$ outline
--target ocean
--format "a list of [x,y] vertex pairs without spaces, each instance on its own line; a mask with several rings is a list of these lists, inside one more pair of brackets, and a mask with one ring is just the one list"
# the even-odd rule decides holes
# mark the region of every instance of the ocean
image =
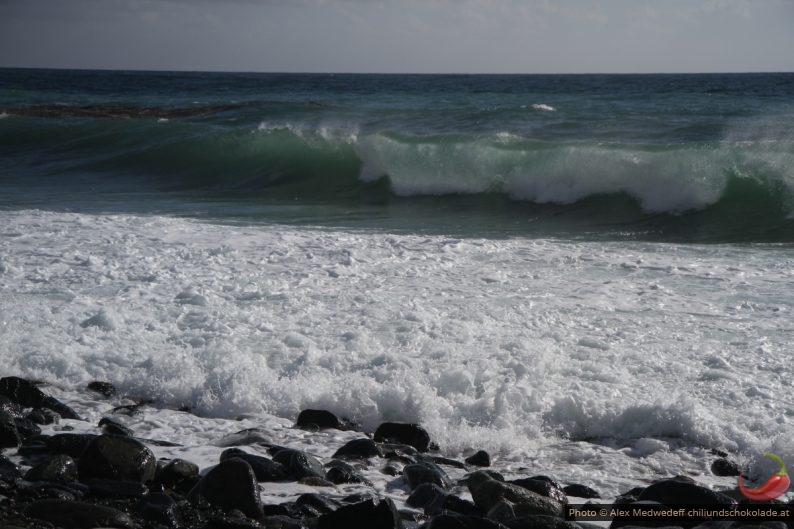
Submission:
[[165,410],[187,406],[197,415],[189,427],[169,416],[149,428],[167,428],[185,443],[210,437],[203,421],[236,419],[283,424],[305,408],[326,408],[372,429],[385,419],[423,423],[444,454],[455,456],[485,447],[506,471],[526,468],[595,486],[608,496],[661,477],[686,473],[713,487],[735,488],[735,478],[715,477],[709,469],[716,450],[759,470],[764,450],[794,462],[791,344],[794,330],[794,74],[654,75],[386,75],[127,72],[0,69],[0,374],[43,379],[69,392],[97,379],[111,381],[126,393],[151,398]]

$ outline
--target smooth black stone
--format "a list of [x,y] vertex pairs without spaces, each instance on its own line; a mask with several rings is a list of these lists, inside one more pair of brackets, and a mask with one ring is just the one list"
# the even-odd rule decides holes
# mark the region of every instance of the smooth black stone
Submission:
[[128,515],[113,508],[74,501],[52,500],[40,500],[32,503],[25,508],[24,513],[28,517],[46,521],[67,529],[88,529],[98,527],[111,527],[131,529],[136,525]]
[[369,438],[353,439],[341,447],[334,453],[333,457],[363,458],[378,457],[382,457],[382,452],[376,443]]
[[29,499],[59,499],[67,501],[72,501],[81,500],[88,492],[88,487],[82,484],[76,482],[66,483],[62,483],[47,481],[27,482],[29,481],[21,481],[17,483],[21,495]]
[[37,386],[28,380],[12,376],[8,377],[0,378],[0,394],[6,397],[15,403],[25,407],[40,407],[40,403],[46,396]]
[[135,433],[129,428],[115,420],[106,417],[102,417],[97,425],[102,429],[104,433],[108,434],[124,436],[131,437]]
[[96,392],[106,397],[111,397],[117,393],[116,388],[112,384],[108,382],[98,381],[93,381],[88,384],[86,389]]
[[52,453],[68,455],[76,459],[79,458],[89,444],[99,436],[92,434],[83,434],[63,433],[50,436],[46,441],[47,447]]
[[315,425],[320,428],[325,428],[342,429],[342,423],[336,415],[326,410],[307,409],[300,412],[295,426],[302,427],[310,427],[311,425]]
[[442,513],[444,511],[453,512],[468,516],[483,516],[486,514],[472,502],[460,498],[451,494],[437,497],[431,502],[424,506],[424,510],[425,514],[431,516]]
[[32,441],[28,440],[17,449],[17,454],[25,458],[28,464],[35,464],[45,459],[52,453],[47,446],[45,441]]
[[190,489],[194,485],[193,480],[197,478],[199,473],[199,467],[194,463],[181,459],[177,458],[169,461],[161,465],[158,463],[155,477],[155,481],[167,489],[175,489],[187,492],[181,484],[190,483]]
[[291,476],[289,468],[282,464],[265,457],[247,453],[240,449],[236,448],[230,448],[221,452],[220,459],[222,461],[235,457],[245,460],[252,468],[258,482],[272,482],[289,480]]
[[509,482],[518,485],[528,490],[555,500],[565,505],[568,503],[568,498],[564,491],[552,480],[536,479],[538,478],[522,478]]
[[440,456],[436,456],[420,455],[419,458],[420,461],[428,461],[440,465],[445,465],[461,469],[466,469],[466,465],[460,461]]
[[593,489],[587,486],[579,484],[572,484],[563,488],[563,492],[568,496],[572,496],[580,498],[596,499],[601,498],[600,494]]
[[451,482],[447,476],[441,468],[434,464],[429,462],[421,462],[416,464],[406,465],[403,469],[403,476],[411,491],[423,483],[434,483],[440,487],[446,489],[451,486]]
[[50,396],[46,396],[38,403],[37,407],[46,408],[56,413],[65,419],[81,420],[80,416],[69,406]]
[[15,423],[14,417],[7,413],[0,411],[0,449],[5,448],[16,448],[22,444],[22,438]]
[[36,436],[41,434],[41,430],[37,424],[29,419],[25,418],[15,418],[14,422],[21,437],[23,441],[31,437]]
[[468,474],[458,481],[458,485],[467,485],[470,477],[476,474],[478,476],[482,475],[486,475],[495,480],[503,482],[506,480],[503,475],[497,471],[490,469],[482,469]]
[[677,505],[702,504],[728,506],[735,505],[736,501],[726,495],[698,485],[690,481],[673,478],[655,482],[643,490],[638,497],[638,501],[654,501],[664,504]]
[[272,516],[266,516],[263,520],[263,527],[266,529],[306,529],[307,525],[301,520],[284,515],[274,515]]
[[41,425],[46,425],[58,423],[60,419],[60,416],[54,412],[50,410],[42,408],[38,408],[30,411],[26,416],[27,419],[34,423]]
[[142,498],[136,505],[136,513],[142,518],[147,521],[163,524],[172,529],[176,529],[182,527],[182,521],[178,511],[176,502],[166,494],[160,493],[152,493]]
[[314,457],[302,451],[291,449],[282,448],[273,454],[273,460],[287,467],[292,477],[297,480],[308,477],[314,477],[325,478],[325,472],[321,463]]
[[487,472],[479,471],[468,475],[467,484],[475,504],[478,508],[489,511],[501,502],[506,501],[516,505],[516,510],[524,515],[537,514],[544,514],[554,516],[562,516],[564,510],[563,505],[559,502],[511,483],[506,483],[493,479]]
[[92,478],[124,480],[142,482],[147,482],[154,478],[156,470],[156,461],[152,452],[141,443],[128,437],[107,435],[102,435],[92,440],[78,460],[78,467],[81,480]]
[[318,529],[366,528],[371,529],[402,529],[403,525],[402,520],[392,501],[388,498],[381,500],[377,503],[373,500],[369,500],[355,504],[342,506],[335,511],[324,515],[319,518]]
[[411,462],[415,462],[415,456],[419,456],[419,451],[414,447],[406,444],[394,443],[380,443],[380,447],[385,457],[390,458],[410,458]]
[[374,435],[375,442],[395,442],[409,445],[421,452],[429,451],[430,437],[426,430],[417,424],[411,423],[403,423],[387,422],[381,424],[377,429]]
[[294,503],[295,508],[299,508],[305,506],[310,507],[318,513],[317,516],[335,511],[340,505],[336,502],[322,495],[315,493],[306,493],[297,498]]
[[355,483],[362,483],[372,485],[369,481],[358,473],[352,466],[338,460],[333,460],[325,466],[329,467],[326,473],[326,479],[334,484]]
[[739,476],[741,472],[740,468],[738,464],[725,458],[721,458],[714,461],[711,466],[712,473],[717,476]]
[[25,479],[29,481],[45,481],[68,482],[77,481],[78,477],[78,471],[77,466],[73,458],[64,454],[58,454],[49,458],[46,462],[33,466],[25,475]]
[[1,455],[0,456],[0,478],[16,479],[22,475],[19,469],[12,461]]
[[216,446],[223,447],[243,446],[261,443],[270,443],[270,437],[265,430],[257,428],[253,428],[240,431],[223,437],[214,443]]
[[474,516],[466,516],[455,513],[448,512],[432,517],[423,527],[423,529],[506,529],[505,526],[495,521],[489,520],[487,518]]
[[132,481],[109,479],[102,479],[92,478],[83,480],[83,483],[89,487],[90,494],[95,497],[119,499],[134,498],[139,498],[148,493],[147,487],[141,483],[136,481]]
[[489,467],[491,464],[491,460],[489,455],[485,450],[481,450],[465,459],[465,462],[472,465],[482,467]]
[[237,509],[252,519],[259,519],[263,517],[263,512],[256,480],[253,470],[247,462],[238,458],[233,458],[221,462],[206,474],[189,493],[188,498],[193,504],[203,499],[209,503],[227,511]]
[[406,504],[415,508],[422,509],[438,497],[442,497],[446,495],[446,491],[435,483],[423,483],[415,488],[406,500]]
[[4,412],[12,417],[17,418],[21,417],[23,413],[22,407],[4,395],[0,395],[0,413]]

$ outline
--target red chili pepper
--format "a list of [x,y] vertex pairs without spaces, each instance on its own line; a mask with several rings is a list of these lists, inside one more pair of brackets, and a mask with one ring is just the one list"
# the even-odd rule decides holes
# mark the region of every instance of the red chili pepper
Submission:
[[790,482],[784,463],[780,457],[771,453],[765,452],[764,456],[772,459],[778,462],[781,470],[769,477],[765,483],[759,487],[754,489],[747,489],[743,486],[741,473],[739,477],[739,487],[741,491],[747,498],[757,501],[766,501],[774,499],[780,496],[789,488]]

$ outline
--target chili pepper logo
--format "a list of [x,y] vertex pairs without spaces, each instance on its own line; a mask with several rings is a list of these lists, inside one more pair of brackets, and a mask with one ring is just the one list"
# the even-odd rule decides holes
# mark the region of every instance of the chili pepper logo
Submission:
[[765,451],[764,456],[775,460],[780,466],[780,470],[776,473],[769,477],[765,483],[759,487],[754,489],[748,489],[743,486],[741,473],[738,478],[739,484],[739,488],[744,496],[752,500],[759,501],[766,501],[774,499],[782,495],[788,489],[790,482],[783,460],[779,456]]

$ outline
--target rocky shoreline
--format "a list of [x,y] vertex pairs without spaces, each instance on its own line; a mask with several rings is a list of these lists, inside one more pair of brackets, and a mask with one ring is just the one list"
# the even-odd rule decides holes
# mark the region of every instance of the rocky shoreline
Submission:
[[[600,501],[599,492],[581,483],[561,484],[562,476],[529,475],[511,480],[491,468],[490,454],[480,450],[461,460],[443,457],[427,431],[418,424],[384,422],[372,433],[361,432],[359,426],[326,410],[304,410],[298,415],[287,447],[264,428],[245,428],[220,435],[210,446],[189,449],[170,439],[152,438],[139,436],[126,418],[159,424],[145,400],[119,399],[112,384],[94,381],[86,389],[87,400],[66,403],[40,389],[36,382],[16,377],[0,378],[0,529],[25,528],[225,529],[321,529],[358,527],[376,529],[483,529],[569,529],[597,527],[572,515],[568,506]],[[717,492],[680,475],[630,490],[607,502],[611,506],[636,506],[658,509],[674,505],[732,507],[751,503],[735,491]],[[596,526],[700,527],[718,529],[745,526],[785,529],[794,523],[784,520],[709,520],[707,515],[681,518],[611,519]],[[738,475],[738,466],[719,453],[711,469],[716,475]],[[302,448],[314,436],[324,436],[322,443],[334,445],[328,456],[317,456]],[[101,418],[95,422],[83,420],[83,413],[90,410]],[[192,453],[203,454],[199,463],[190,459]]]

